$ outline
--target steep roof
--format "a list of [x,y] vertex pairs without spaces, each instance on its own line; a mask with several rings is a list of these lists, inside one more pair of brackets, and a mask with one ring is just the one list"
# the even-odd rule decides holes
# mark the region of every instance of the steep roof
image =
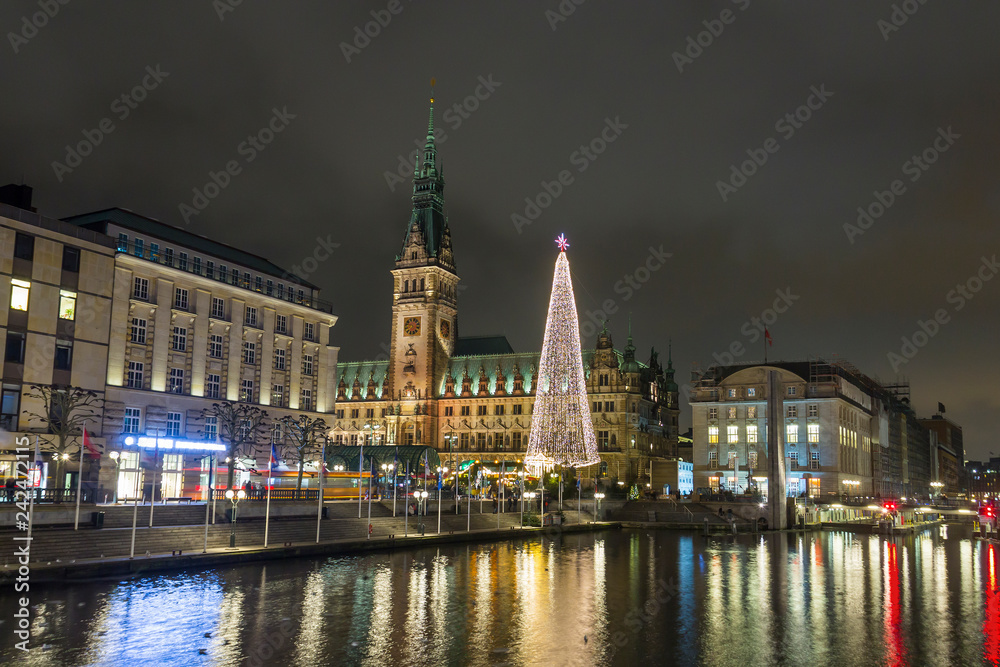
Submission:
[[484,336],[459,337],[456,341],[453,357],[458,357],[480,355],[494,355],[513,354],[514,350],[504,335],[490,335]]

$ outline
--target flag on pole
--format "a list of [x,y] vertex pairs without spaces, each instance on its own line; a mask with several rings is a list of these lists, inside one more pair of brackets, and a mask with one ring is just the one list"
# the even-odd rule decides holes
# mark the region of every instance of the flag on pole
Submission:
[[765,339],[767,343],[771,346],[773,346],[773,340],[770,333],[769,334],[769,330],[765,327]]
[[83,444],[87,451],[88,455],[94,458],[100,458],[101,452],[97,450],[92,442],[86,429],[83,429]]
[[946,411],[943,403],[939,402],[938,405],[938,412],[943,414]]
[[273,469],[277,466],[278,462],[278,456],[276,450],[275,444],[272,442],[269,461],[269,471],[268,478],[273,477]]

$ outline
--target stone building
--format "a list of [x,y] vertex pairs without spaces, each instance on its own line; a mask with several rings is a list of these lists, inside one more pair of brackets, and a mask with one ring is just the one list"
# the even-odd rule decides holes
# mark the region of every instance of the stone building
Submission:
[[[105,480],[105,487],[115,486],[120,497],[132,495],[137,487],[141,451],[155,448],[162,456],[164,497],[199,497],[207,487],[208,454],[219,452],[218,425],[201,413],[215,401],[244,401],[266,409],[271,420],[304,413],[317,418],[332,412],[336,398],[334,382],[338,348],[330,344],[330,331],[337,319],[329,304],[319,299],[317,287],[258,256],[117,207],[65,219],[81,233],[96,234],[111,241],[114,276],[105,276],[105,290],[111,290],[110,334],[106,334],[104,431],[112,448],[120,452],[118,481]],[[279,432],[271,436],[280,443],[284,436]]]
[[908,385],[886,387],[844,361],[831,362],[818,359],[800,362],[773,362],[765,366],[753,363],[713,368],[697,376],[691,396],[695,487],[707,492],[757,490],[767,496],[768,455],[766,445],[767,370],[779,371],[784,411],[779,436],[783,440],[787,496],[830,499],[846,496],[923,497],[930,496],[932,438],[929,431],[919,423],[908,403]]
[[[27,434],[33,450],[35,434],[45,426],[25,413],[44,413],[41,400],[30,398],[31,385],[69,385],[91,390],[104,398],[115,269],[115,246],[113,240],[101,234],[36,214],[31,206],[31,187],[10,185],[0,189],[0,329],[5,344],[0,415],[0,478],[13,476],[15,440]],[[50,486],[75,489],[79,455],[72,449],[61,480],[50,480]],[[105,441],[99,414],[88,428],[98,446]],[[45,469],[43,475],[55,474],[55,470]]]
[[[505,461],[515,465],[522,460],[527,446],[540,352],[516,353],[504,336],[459,337],[458,276],[448,221],[444,213],[444,179],[437,162],[432,107],[426,142],[414,180],[411,213],[392,273],[392,311],[389,360],[340,363],[338,369],[337,404],[333,438],[345,444],[370,443],[433,446],[452,469],[463,460]],[[600,333],[595,349],[582,351],[601,463],[581,472],[586,479],[601,475],[625,482],[648,478],[649,457],[676,456],[678,404],[670,357],[664,369],[653,350],[647,363],[638,362],[630,331],[624,351],[615,350],[608,330]]]

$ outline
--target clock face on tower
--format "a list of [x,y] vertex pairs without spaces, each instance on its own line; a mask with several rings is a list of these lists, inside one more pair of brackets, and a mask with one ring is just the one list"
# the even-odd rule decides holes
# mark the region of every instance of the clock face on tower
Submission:
[[442,320],[440,324],[440,331],[442,339],[450,339],[450,322],[446,320]]
[[419,317],[408,317],[404,319],[403,328],[404,334],[408,336],[417,336],[420,334],[421,324]]

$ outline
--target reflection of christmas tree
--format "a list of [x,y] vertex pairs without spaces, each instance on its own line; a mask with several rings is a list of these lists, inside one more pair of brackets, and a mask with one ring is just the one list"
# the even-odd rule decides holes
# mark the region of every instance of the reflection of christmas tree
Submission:
[[560,251],[556,264],[536,388],[536,396],[525,463],[535,471],[555,465],[577,467],[599,463],[583,371],[578,318],[573,291],[568,260],[565,249],[569,245],[562,234],[557,241]]

